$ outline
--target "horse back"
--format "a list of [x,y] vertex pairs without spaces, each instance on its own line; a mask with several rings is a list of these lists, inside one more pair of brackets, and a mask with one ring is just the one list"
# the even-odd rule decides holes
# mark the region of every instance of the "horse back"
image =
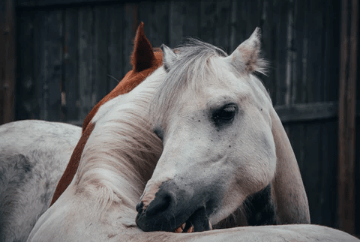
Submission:
[[72,125],[59,123],[52,123],[44,121],[27,120],[23,121],[14,122],[0,126],[0,237],[0,241],[25,241],[28,235],[35,224],[39,216],[45,212],[48,207],[57,183],[63,171],[81,133],[81,128]]

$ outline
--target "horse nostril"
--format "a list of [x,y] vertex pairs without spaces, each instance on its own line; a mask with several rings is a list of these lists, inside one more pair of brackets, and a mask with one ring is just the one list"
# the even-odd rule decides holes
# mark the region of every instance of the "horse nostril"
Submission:
[[170,195],[168,194],[157,194],[155,198],[149,205],[146,210],[146,216],[151,216],[164,211],[170,206],[172,200]]
[[136,211],[139,213],[141,213],[143,209],[143,205],[144,205],[142,201],[136,205]]

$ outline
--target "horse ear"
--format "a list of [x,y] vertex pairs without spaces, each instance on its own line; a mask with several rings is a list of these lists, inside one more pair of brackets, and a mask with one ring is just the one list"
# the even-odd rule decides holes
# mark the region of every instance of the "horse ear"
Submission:
[[255,72],[258,72],[264,74],[266,73],[267,62],[260,57],[260,46],[261,48],[260,37],[261,37],[260,28],[256,28],[255,30],[249,38],[239,45],[236,49],[230,56],[226,58],[235,68],[241,72],[245,72],[248,74]]
[[144,31],[144,24],[145,23],[141,22],[137,30],[137,31],[134,42],[134,49],[133,53],[131,57],[131,63],[133,67],[133,71],[137,72],[141,72],[141,71],[149,68],[152,67],[154,61],[156,61],[155,56],[153,52],[153,49],[149,41],[146,37]]
[[175,54],[173,50],[166,46],[166,45],[162,44],[161,47],[161,48],[163,52],[163,64],[166,71],[168,72],[173,65],[176,61],[177,59],[177,55]]

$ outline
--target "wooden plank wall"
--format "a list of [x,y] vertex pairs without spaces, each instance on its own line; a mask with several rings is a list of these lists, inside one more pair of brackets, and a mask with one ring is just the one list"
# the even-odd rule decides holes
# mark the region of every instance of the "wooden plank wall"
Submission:
[[355,233],[355,146],[356,126],[355,128],[356,118],[356,78],[358,66],[357,65],[357,55],[358,15],[358,0],[342,0],[341,29],[341,40],[340,63],[339,108],[339,165],[338,163],[339,171],[338,187],[339,207],[338,215],[339,217],[339,228],[351,234]]
[[[93,105],[97,102],[117,84],[116,79],[121,79],[130,68],[129,60],[132,49],[132,41],[137,25],[143,20],[145,24],[145,33],[155,47],[164,43],[171,47],[176,47],[186,37],[195,37],[223,48],[229,53],[251,34],[257,26],[261,27],[263,32],[262,44],[264,57],[271,62],[268,77],[260,76],[279,112],[285,112],[286,122],[285,127],[299,163],[309,200],[312,222],[338,228],[337,211],[337,156],[338,123],[336,119],[339,81],[340,12],[341,0],[265,0],[243,1],[236,0],[208,1],[173,0],[169,1],[103,1],[99,4],[92,0],[87,6],[82,0],[70,1],[55,1],[53,6],[50,1],[39,1],[40,7],[29,0],[18,0],[17,17],[18,34],[17,43],[18,57],[16,99],[16,119],[27,119],[31,118],[71,122],[83,119]],[[306,111],[313,106],[312,114]],[[357,217],[358,221],[360,217],[359,211]]]
[[13,0],[0,1],[0,124],[1,124],[13,121],[15,117],[14,113],[15,99],[15,1]]
[[[356,152],[355,153],[355,234],[360,235],[360,210],[357,204],[359,204],[360,198],[360,119],[358,114],[356,117],[356,127],[355,148]],[[360,103],[359,99],[360,95],[360,80],[359,82],[360,76],[360,68],[357,68],[357,77],[356,94],[358,98],[357,103],[357,110],[359,110],[360,108]],[[358,48],[357,65],[360,66],[360,30],[358,30],[358,42],[357,46]],[[360,14],[360,4],[358,4],[358,14]],[[358,15],[358,25],[360,22],[360,18]]]

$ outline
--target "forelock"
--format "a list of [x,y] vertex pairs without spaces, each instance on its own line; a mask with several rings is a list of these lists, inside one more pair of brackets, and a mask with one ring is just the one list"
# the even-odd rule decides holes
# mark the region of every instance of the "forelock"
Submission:
[[198,91],[209,74],[217,74],[212,61],[213,57],[224,57],[228,56],[224,51],[217,47],[199,40],[190,38],[186,43],[174,50],[177,56],[176,60],[169,69],[166,77],[155,94],[150,109],[151,113],[155,122],[160,121],[164,118],[164,114],[172,107],[179,96],[185,89],[190,88],[196,92]]

